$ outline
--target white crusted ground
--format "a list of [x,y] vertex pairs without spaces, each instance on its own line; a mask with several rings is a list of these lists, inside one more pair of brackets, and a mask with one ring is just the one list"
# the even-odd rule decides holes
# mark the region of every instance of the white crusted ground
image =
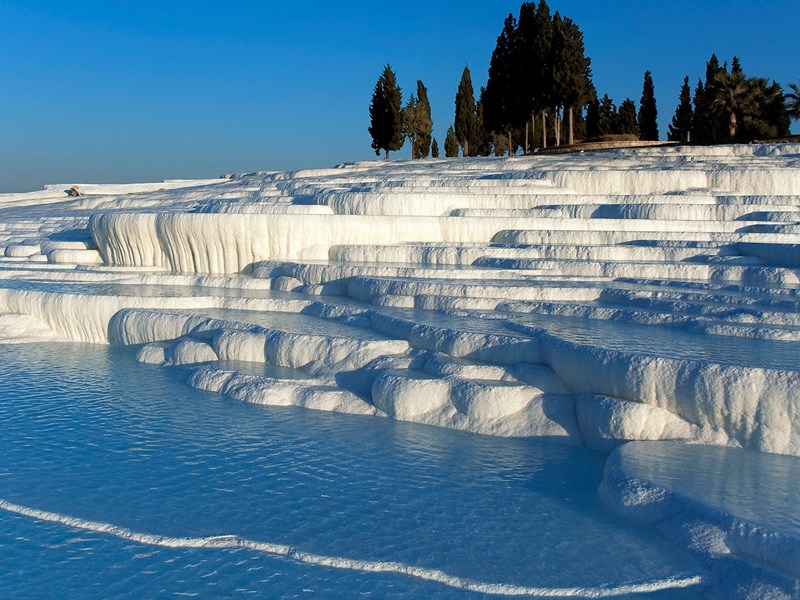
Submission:
[[[117,186],[79,184],[83,197],[67,197],[70,185],[49,186],[39,193],[0,195],[0,337],[7,342],[58,339],[137,346],[137,360],[164,365],[195,365],[185,375],[189,384],[249,401],[378,415],[496,435],[532,436],[609,450],[625,440],[687,439],[800,456],[800,146],[778,145],[699,148],[656,148],[552,157],[359,163],[332,169],[239,175],[221,179]],[[240,368],[243,361],[276,368],[262,372]]]
[[[361,163],[331,169],[239,175],[217,180],[78,186],[84,196],[68,197],[72,184],[51,186],[40,192],[0,195],[0,343],[63,340],[130,346],[137,361],[180,368],[187,384],[249,402],[387,417],[493,435],[526,436],[609,451],[630,440],[682,440],[800,457],[800,145],[659,148],[541,157]],[[745,568],[733,593],[749,597],[784,597],[799,578],[752,516],[719,517],[713,508],[688,525],[677,522],[697,507],[665,483],[641,479],[635,443],[612,453],[603,493],[630,512],[686,535],[678,541],[706,549],[712,570],[724,581],[749,556],[762,566]],[[736,561],[718,560],[731,536],[737,537]],[[787,527],[770,522],[783,544]],[[785,549],[797,555],[794,537]]]

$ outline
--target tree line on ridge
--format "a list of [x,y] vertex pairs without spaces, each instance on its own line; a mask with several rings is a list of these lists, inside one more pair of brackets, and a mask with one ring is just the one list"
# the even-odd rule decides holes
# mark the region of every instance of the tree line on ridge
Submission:
[[[592,80],[591,59],[586,55],[582,32],[574,21],[556,11],[552,16],[546,0],[522,3],[518,17],[508,14],[491,57],[486,87],[481,87],[476,99],[469,68],[464,68],[455,98],[455,117],[445,136],[444,149],[446,157],[508,155],[588,140],[659,140],[654,83],[651,71],[645,71],[639,107],[628,97],[617,106],[607,94],[599,98]],[[713,54],[707,63],[705,81],[699,80],[692,96],[686,76],[666,138],[672,142],[709,144],[737,142],[788,135],[791,119],[800,119],[800,89],[793,83],[786,94],[779,83],[760,77],[746,77],[739,58],[733,57],[730,69]],[[396,75],[388,64],[377,81],[369,109],[372,146],[377,155],[399,150],[409,140],[413,159],[439,156],[438,142],[432,135],[431,107],[423,81],[417,81],[417,89],[404,107]]]

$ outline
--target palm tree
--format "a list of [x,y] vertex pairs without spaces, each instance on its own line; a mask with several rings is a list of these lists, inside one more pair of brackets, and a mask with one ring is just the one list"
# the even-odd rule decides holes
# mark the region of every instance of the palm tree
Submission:
[[784,96],[790,117],[796,120],[800,120],[800,87],[796,84],[789,84],[788,88],[792,91]]
[[755,91],[749,81],[740,74],[721,71],[715,75],[708,90],[711,94],[711,107],[712,111],[725,114],[728,118],[730,138],[735,139],[738,125],[745,115],[751,115],[759,109]]

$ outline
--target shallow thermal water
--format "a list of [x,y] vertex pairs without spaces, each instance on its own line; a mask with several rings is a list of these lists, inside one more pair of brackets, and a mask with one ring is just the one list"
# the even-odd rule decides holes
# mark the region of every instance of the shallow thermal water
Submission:
[[[1,597],[132,598],[192,595],[223,597],[427,598],[484,597],[485,583],[556,592],[575,587],[633,598],[701,598],[701,586],[644,593],[626,593],[622,585],[692,578],[702,573],[691,559],[661,541],[656,533],[608,512],[596,495],[606,456],[586,449],[543,444],[528,440],[494,438],[383,419],[251,405],[194,390],[182,384],[176,371],[136,363],[130,352],[103,346],[41,344],[0,347],[0,593]],[[251,541],[291,546],[306,554],[283,556],[260,547],[188,548],[199,538],[232,534]],[[424,578],[399,573],[418,566]],[[161,536],[180,537],[171,548]],[[318,557],[332,558],[322,566]]]
[[773,528],[789,536],[800,537],[800,460],[796,457],[757,452],[733,448],[683,444],[677,442],[665,443],[637,442],[619,450],[624,457],[626,475],[643,478],[659,487],[701,503],[723,513],[733,514],[751,523]]
[[543,315],[519,317],[513,320],[533,328],[541,328],[562,339],[580,344],[646,355],[660,356],[682,360],[706,360],[723,364],[750,367],[763,367],[776,369],[797,370],[800,365],[800,345],[791,341],[703,335],[676,327],[663,325],[646,325],[589,319]]

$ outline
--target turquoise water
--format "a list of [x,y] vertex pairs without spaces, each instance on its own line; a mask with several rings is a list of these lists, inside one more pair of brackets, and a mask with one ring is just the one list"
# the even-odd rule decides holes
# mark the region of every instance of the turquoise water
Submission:
[[[0,597],[11,598],[255,597],[260,598],[489,598],[487,583],[555,591],[578,586],[590,591],[617,591],[626,598],[701,598],[701,586],[650,593],[626,593],[618,586],[703,575],[694,561],[663,542],[655,532],[607,512],[596,495],[606,456],[586,449],[543,444],[528,440],[500,439],[377,418],[250,405],[186,387],[175,370],[137,364],[128,351],[93,345],[41,344],[0,347],[0,500],[50,514],[36,518],[0,509]],[[259,542],[288,545],[299,551],[332,559],[322,566],[296,553],[286,557],[247,547],[211,548],[161,547],[158,536],[192,539],[230,534]],[[143,544],[98,530],[86,521],[109,524],[144,536]],[[432,576],[426,579],[400,572],[416,566]],[[62,522],[67,516],[79,519],[70,526]],[[369,572],[377,566],[396,572]]]
[[721,514],[731,514],[745,521],[779,532],[787,537],[800,538],[800,459],[795,456],[781,455],[733,448],[682,444],[678,442],[638,442],[621,449],[625,463],[625,472],[631,477],[640,477],[662,488],[699,503]]

